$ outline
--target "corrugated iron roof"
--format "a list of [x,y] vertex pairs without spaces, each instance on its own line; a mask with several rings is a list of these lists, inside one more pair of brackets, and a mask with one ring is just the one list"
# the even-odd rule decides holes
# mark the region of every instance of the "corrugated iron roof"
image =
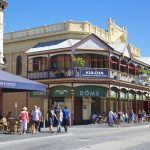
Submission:
[[80,41],[80,39],[61,39],[63,40],[49,41],[45,42],[41,42],[37,44],[33,47],[27,51],[25,52],[27,53],[31,53],[44,51],[56,49],[65,48],[71,47]]

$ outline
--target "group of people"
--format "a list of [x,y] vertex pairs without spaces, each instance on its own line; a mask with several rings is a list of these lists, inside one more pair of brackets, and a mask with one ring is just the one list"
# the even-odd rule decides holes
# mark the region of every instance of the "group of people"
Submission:
[[94,112],[93,111],[91,118],[91,123],[93,124],[97,124],[95,123],[99,124],[102,123],[106,123],[107,121],[107,116],[105,112],[102,114],[97,114]]
[[110,110],[108,116],[108,122],[110,126],[113,126],[115,122],[116,123],[120,126],[124,123],[127,123],[125,124],[129,123],[134,124],[132,123],[136,122],[140,124],[143,124],[147,116],[145,111],[143,110],[144,111],[139,110],[139,113],[136,115],[133,111],[132,109],[129,113],[127,111],[123,112],[121,110],[117,113],[112,111],[113,110]]
[[32,133],[38,133],[36,132],[40,131],[40,123],[42,119],[42,114],[40,108],[36,106],[34,106],[33,110],[29,111],[31,112],[29,113],[28,114],[27,107],[23,107],[23,108],[20,113],[19,115],[20,129],[20,134],[26,134],[27,129],[28,127],[28,123],[30,123],[32,129]]
[[[28,114],[28,112],[26,107],[23,107],[22,111],[21,111],[19,116],[20,120],[20,134],[26,134],[27,128],[27,126],[29,122],[29,120],[32,127],[32,132],[35,133],[40,132],[41,128],[41,123],[43,119],[42,118],[42,113],[39,107],[35,106],[34,105],[34,109]],[[47,117],[49,129],[50,134],[51,133],[53,133],[54,120],[56,120],[57,130],[57,132],[61,132],[61,125],[63,125],[66,133],[68,129],[68,127],[70,114],[68,109],[66,105],[61,111],[61,109],[58,103],[56,107],[52,106],[54,105],[50,106],[50,107],[47,112]]]
[[69,109],[68,109],[66,105],[62,110],[59,105],[58,103],[56,107],[55,107],[52,105],[49,109],[47,113],[47,118],[49,126],[49,132],[52,133],[53,133],[54,120],[55,122],[56,120],[57,132],[61,132],[61,125],[64,126],[65,132],[67,132],[69,123],[70,115]]

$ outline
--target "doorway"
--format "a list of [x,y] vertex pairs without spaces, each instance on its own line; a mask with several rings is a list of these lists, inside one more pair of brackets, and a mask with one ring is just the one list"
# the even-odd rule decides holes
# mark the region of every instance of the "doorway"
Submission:
[[74,105],[74,123],[75,125],[83,123],[82,122],[82,98],[76,97],[75,96]]

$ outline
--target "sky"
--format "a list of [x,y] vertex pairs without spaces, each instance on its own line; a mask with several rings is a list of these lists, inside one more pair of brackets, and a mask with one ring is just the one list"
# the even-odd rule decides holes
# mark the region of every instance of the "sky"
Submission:
[[128,33],[128,42],[133,45],[134,45],[141,50],[141,56],[150,56],[150,0],[7,0],[8,5],[4,12],[4,32],[7,32],[21,30],[28,28],[36,27],[47,24],[51,24],[69,20],[80,21],[89,21],[94,25],[99,27],[105,30],[107,26],[107,20],[109,17],[115,20],[116,24],[120,26],[126,26]]

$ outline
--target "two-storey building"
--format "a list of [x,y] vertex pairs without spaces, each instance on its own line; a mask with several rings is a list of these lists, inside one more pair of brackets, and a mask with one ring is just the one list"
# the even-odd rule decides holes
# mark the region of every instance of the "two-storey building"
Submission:
[[[10,64],[7,68],[8,71],[21,75],[27,76],[27,78],[38,81],[47,85],[47,92],[37,92],[23,93],[15,94],[4,95],[5,100],[4,103],[5,110],[7,110],[9,103],[11,102],[13,110],[13,104],[17,101],[20,105],[27,105],[30,109],[34,105],[40,106],[45,116],[49,105],[59,102],[62,106],[67,105],[71,111],[73,120],[75,124],[89,121],[93,112],[102,114],[108,112],[111,108],[115,111],[130,111],[132,108],[136,114],[138,111],[144,109],[149,113],[149,100],[150,86],[149,75],[150,57],[141,57],[139,49],[131,45],[127,41],[127,32],[125,28],[117,26],[111,19],[108,19],[107,30],[105,31],[95,26],[88,22],[81,22],[69,21],[51,25],[46,25],[41,27],[24,30],[5,34],[5,49],[4,54],[6,63]],[[84,67],[76,66],[72,61],[72,55],[78,58],[82,58],[85,62]]]

